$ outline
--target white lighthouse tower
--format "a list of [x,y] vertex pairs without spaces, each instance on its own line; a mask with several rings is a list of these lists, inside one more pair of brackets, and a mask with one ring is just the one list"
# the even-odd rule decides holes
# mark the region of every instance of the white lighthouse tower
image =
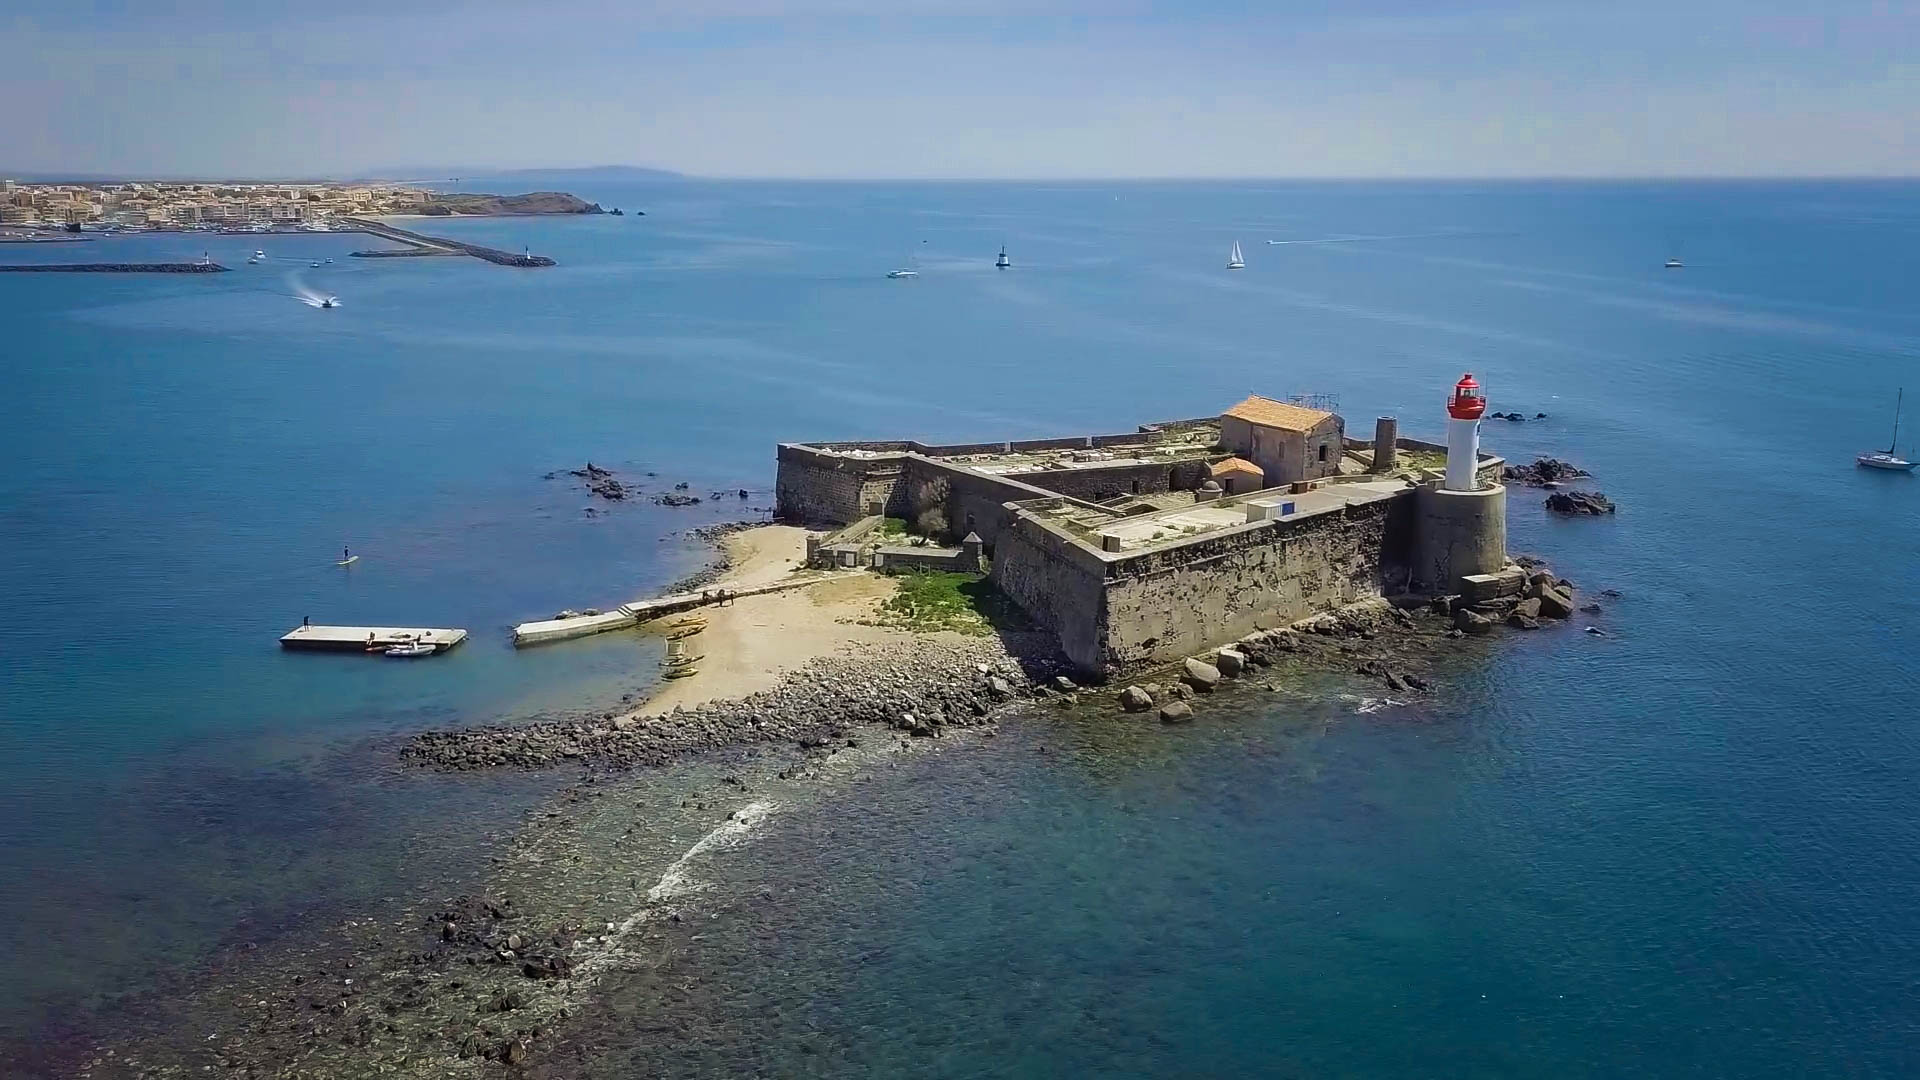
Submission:
[[1465,373],[1455,386],[1453,396],[1448,403],[1447,458],[1444,482],[1444,490],[1468,492],[1477,490],[1479,423],[1485,408],[1485,400],[1480,387],[1471,373]]
[[1465,578],[1496,573],[1505,566],[1506,490],[1498,481],[1482,485],[1477,475],[1480,467],[1478,448],[1479,423],[1486,406],[1481,388],[1470,373],[1460,378],[1448,403],[1447,461],[1443,480],[1422,485],[1416,496],[1417,516],[1412,585],[1437,594],[1451,594],[1465,591]]

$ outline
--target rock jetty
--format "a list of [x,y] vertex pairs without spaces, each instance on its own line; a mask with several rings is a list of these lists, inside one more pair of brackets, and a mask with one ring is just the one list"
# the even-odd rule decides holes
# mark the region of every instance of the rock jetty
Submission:
[[91,263],[0,265],[0,272],[32,273],[37,272],[94,273],[152,273],[195,274],[228,272],[230,268],[216,263],[206,262],[185,263]]
[[918,641],[909,646],[883,647],[850,656],[818,659],[802,667],[773,688],[735,700],[714,702],[657,715],[551,719],[521,726],[497,726],[421,733],[400,750],[404,761],[439,771],[546,767],[563,763],[590,762],[616,768],[662,765],[690,754],[782,740],[812,747],[847,737],[857,725],[881,724],[920,737],[936,736],[945,728],[984,725],[996,706],[1036,695],[1036,684],[1052,678],[1051,662],[1014,660],[994,640],[958,644]]

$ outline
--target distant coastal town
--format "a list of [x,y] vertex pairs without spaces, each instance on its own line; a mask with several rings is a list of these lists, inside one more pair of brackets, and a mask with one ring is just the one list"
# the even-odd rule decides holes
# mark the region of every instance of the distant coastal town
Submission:
[[114,183],[24,183],[0,179],[0,239],[46,239],[49,231],[61,234],[169,230],[265,232],[275,230],[331,231],[348,218],[405,215],[593,214],[607,212],[598,205],[561,192],[537,192],[523,195],[445,194],[408,184],[314,182],[292,183],[182,182],[133,181]]

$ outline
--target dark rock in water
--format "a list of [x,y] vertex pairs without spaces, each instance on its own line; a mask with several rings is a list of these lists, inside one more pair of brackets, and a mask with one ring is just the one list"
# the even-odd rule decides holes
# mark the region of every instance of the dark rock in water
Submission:
[[1247,663],[1246,655],[1235,649],[1224,648],[1217,651],[1215,663],[1221,674],[1229,678],[1238,676],[1246,669]]
[[1128,686],[1119,693],[1119,701],[1122,709],[1127,712],[1137,712],[1144,711],[1152,707],[1154,700],[1150,694],[1139,686]]
[[685,491],[689,489],[690,485],[686,482],[679,482],[674,485],[674,490],[679,491]]
[[1507,617],[1508,624],[1520,629],[1531,630],[1536,630],[1540,628],[1540,624],[1537,619],[1526,615],[1517,610]]
[[1583,613],[1591,615],[1601,614],[1603,610],[1600,604],[1594,603],[1589,603],[1582,606],[1579,610]]
[[1502,480],[1534,486],[1554,485],[1589,476],[1585,470],[1566,462],[1551,458],[1541,458],[1529,465],[1515,466],[1509,465],[1502,469]]
[[737,496],[740,500],[745,500],[749,498],[749,491],[746,489],[738,489]]
[[1545,419],[1549,416],[1543,412],[1536,412],[1534,419]]
[[611,471],[598,467],[589,461],[583,469],[569,470],[569,474],[585,481],[587,488],[591,494],[614,501],[623,500],[629,495],[629,489],[617,479]]
[[1531,619],[1540,617],[1541,603],[1537,597],[1530,597],[1518,602],[1512,610],[1512,614]]
[[1407,692],[1411,690],[1411,686],[1402,678],[1398,675],[1389,671],[1384,675],[1384,682],[1390,691],[1399,692]]
[[1615,505],[1601,492],[1563,491],[1548,495],[1545,504],[1546,508],[1553,512],[1572,515],[1592,515],[1611,514],[1615,512]]
[[[652,502],[658,505],[673,507],[681,507],[699,504],[702,500],[698,497],[675,492],[653,497]],[[684,488],[685,484],[678,487]]]
[[1163,724],[1182,724],[1192,722],[1194,715],[1191,708],[1185,701],[1172,701],[1160,708],[1159,717]]

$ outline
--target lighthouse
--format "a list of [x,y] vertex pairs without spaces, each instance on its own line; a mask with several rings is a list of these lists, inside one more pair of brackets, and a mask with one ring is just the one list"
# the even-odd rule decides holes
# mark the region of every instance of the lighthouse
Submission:
[[1444,490],[1466,492],[1477,491],[1478,447],[1479,423],[1485,408],[1485,401],[1480,387],[1471,373],[1465,373],[1455,385],[1453,396],[1448,400],[1447,455],[1444,483]]
[[1447,461],[1443,480],[1422,485],[1416,495],[1417,518],[1411,581],[1414,586],[1440,595],[1467,592],[1467,578],[1497,573],[1506,566],[1506,488],[1497,482],[1482,484],[1479,480],[1478,428],[1486,406],[1481,387],[1470,372],[1460,377],[1448,402]]

